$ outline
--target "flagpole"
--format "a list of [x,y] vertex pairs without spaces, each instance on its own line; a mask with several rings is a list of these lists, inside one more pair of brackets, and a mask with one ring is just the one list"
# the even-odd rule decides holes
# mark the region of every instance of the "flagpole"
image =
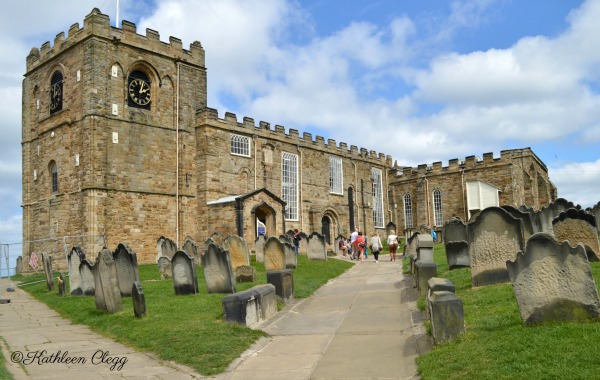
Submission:
[[115,25],[118,29],[119,25],[119,0],[117,0],[116,5],[116,25]]

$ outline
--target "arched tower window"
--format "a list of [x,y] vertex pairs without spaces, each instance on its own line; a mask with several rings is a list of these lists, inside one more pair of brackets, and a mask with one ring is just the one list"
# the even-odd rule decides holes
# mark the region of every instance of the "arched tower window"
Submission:
[[441,226],[444,224],[443,222],[442,203],[442,199],[441,190],[437,189],[433,191],[433,195],[434,215],[434,222],[435,226]]
[[51,78],[50,91],[49,95],[50,107],[50,113],[51,115],[63,109],[63,74],[59,71],[55,71]]
[[128,78],[128,106],[143,109],[150,110],[152,101],[151,83],[148,76],[144,71],[136,70],[131,72]]
[[405,228],[412,228],[413,226],[412,204],[411,195],[407,193],[404,197],[404,210],[405,224]]
[[52,194],[57,194],[58,192],[58,171],[56,162],[52,161],[49,166],[50,177],[51,181],[51,186]]

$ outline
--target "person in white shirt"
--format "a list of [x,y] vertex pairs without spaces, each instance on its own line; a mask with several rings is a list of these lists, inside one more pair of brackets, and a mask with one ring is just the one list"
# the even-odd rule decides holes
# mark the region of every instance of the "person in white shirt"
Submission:
[[375,262],[378,263],[378,259],[379,253],[382,249],[383,248],[381,240],[377,232],[374,232],[373,236],[371,237],[370,242],[371,250],[374,256]]
[[357,238],[359,229],[355,227],[355,231],[351,233],[351,235],[350,244],[352,248],[351,255],[351,260],[352,260],[356,259],[357,249],[356,251],[356,246],[353,244],[356,239]]
[[389,248],[390,254],[390,261],[395,261],[396,259],[396,251],[398,247],[398,238],[395,234],[395,230],[391,230],[389,236],[388,234],[387,243]]

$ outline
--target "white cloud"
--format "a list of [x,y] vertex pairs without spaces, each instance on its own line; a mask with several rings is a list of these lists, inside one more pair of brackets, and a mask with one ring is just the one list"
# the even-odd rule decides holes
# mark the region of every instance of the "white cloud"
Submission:
[[549,168],[549,174],[552,181],[557,187],[559,196],[580,205],[585,208],[593,206],[600,201],[600,159],[592,162],[581,162],[567,163],[563,165]]

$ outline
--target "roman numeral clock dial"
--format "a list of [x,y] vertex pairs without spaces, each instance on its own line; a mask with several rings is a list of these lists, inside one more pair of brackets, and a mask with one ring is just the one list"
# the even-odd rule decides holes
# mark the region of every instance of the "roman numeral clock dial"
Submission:
[[151,100],[150,84],[146,81],[142,79],[132,79],[129,85],[129,98],[136,104],[142,106],[148,106]]

